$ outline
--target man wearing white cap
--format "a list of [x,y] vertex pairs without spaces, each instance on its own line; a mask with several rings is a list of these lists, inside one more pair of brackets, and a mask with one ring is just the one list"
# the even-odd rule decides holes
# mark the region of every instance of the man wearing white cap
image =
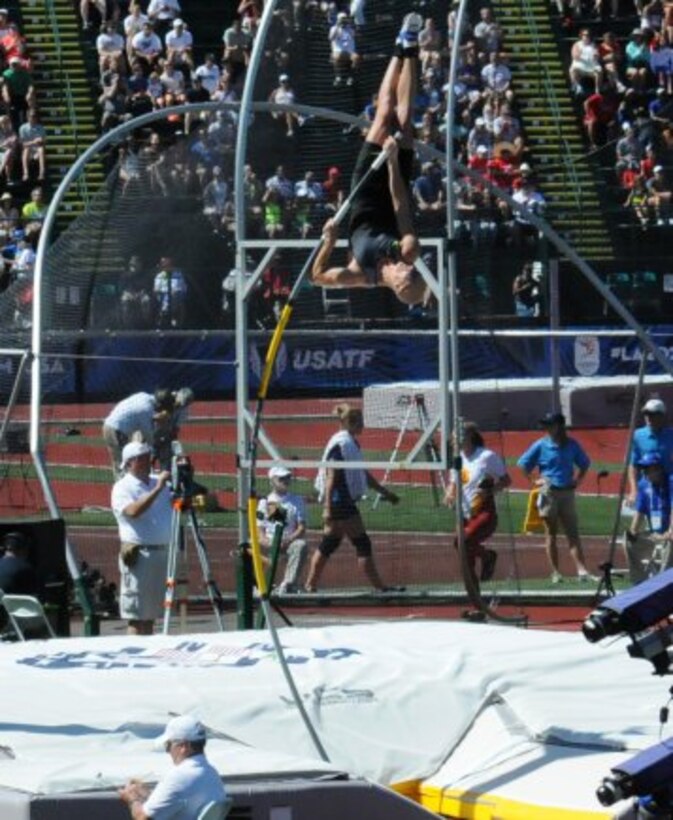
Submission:
[[287,564],[284,577],[277,591],[282,594],[298,592],[299,581],[306,557],[307,543],[304,537],[306,530],[305,506],[302,498],[287,491],[292,477],[292,471],[284,466],[274,466],[268,472],[272,487],[271,493],[259,502],[258,509],[262,517],[259,528],[261,545],[268,548],[272,545],[276,524],[279,518],[279,511],[284,524],[283,536],[280,547],[282,552],[287,553]]
[[121,466],[127,473],[115,483],[112,491],[111,506],[118,524],[120,543],[119,567],[121,579],[119,600],[121,617],[127,620],[129,634],[152,634],[155,619],[162,615],[167,571],[167,546],[170,540],[172,511],[170,491],[167,485],[171,475],[167,470],[155,475],[150,474],[151,446],[143,442],[133,441],[123,447]]
[[664,402],[656,398],[651,398],[642,406],[642,411],[646,424],[634,431],[631,451],[630,464],[628,470],[628,486],[627,503],[632,506],[636,501],[638,480],[640,476],[639,465],[646,454],[655,453],[659,454],[664,472],[668,475],[673,473],[673,429],[666,424],[666,414],[667,410]]
[[133,820],[195,820],[208,803],[215,802],[225,805],[230,802],[218,772],[207,760],[204,753],[206,741],[206,731],[204,725],[190,715],[183,715],[170,720],[161,736],[157,739],[156,744],[170,755],[174,766],[149,794],[148,787],[137,781],[131,781],[119,791],[119,796],[127,805]]
[[193,37],[190,31],[186,27],[183,20],[179,18],[175,18],[172,23],[172,27],[166,35],[164,40],[166,49],[166,59],[179,69],[193,71],[194,67],[192,54],[193,44]]

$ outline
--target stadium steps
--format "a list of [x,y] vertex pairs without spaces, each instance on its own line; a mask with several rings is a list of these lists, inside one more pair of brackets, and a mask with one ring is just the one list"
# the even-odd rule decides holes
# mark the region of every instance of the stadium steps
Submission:
[[531,161],[541,182],[540,187],[548,203],[547,217],[554,228],[568,240],[582,257],[594,261],[613,259],[613,252],[610,231],[603,212],[600,195],[601,186],[586,155],[585,139],[570,95],[564,61],[550,20],[548,0],[494,0],[494,13],[504,29],[505,44],[513,71],[513,85],[518,103],[527,146],[531,152]]
[[[38,105],[47,133],[46,146],[48,181],[53,190],[79,155],[96,140],[98,133],[93,98],[83,59],[78,17],[71,0],[53,0],[54,16],[49,13],[49,4],[39,0],[21,0],[20,5],[23,31],[29,44],[34,63],[33,74]],[[90,163],[81,179],[67,191],[57,217],[57,225],[62,228],[83,211],[87,197],[104,182],[103,165],[95,161]],[[64,90],[67,85],[70,90],[70,103]]]

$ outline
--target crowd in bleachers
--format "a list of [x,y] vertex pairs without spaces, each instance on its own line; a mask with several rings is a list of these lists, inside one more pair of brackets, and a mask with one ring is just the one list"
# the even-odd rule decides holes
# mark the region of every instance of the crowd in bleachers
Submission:
[[47,172],[45,154],[46,131],[40,121],[32,76],[33,66],[29,46],[16,21],[11,19],[7,9],[2,8],[0,14],[0,291],[5,292],[12,284],[13,320],[17,326],[29,327],[32,307],[32,285],[35,251],[47,207],[44,188]]
[[569,78],[575,95],[582,104],[589,147],[608,165],[613,155],[615,202],[623,206],[635,223],[646,229],[653,225],[669,225],[671,193],[670,169],[673,164],[673,4],[654,0],[648,3],[638,2],[631,12],[624,11],[616,0],[609,8],[600,3],[590,10],[578,3],[567,9],[562,8],[565,26],[572,28],[593,15],[590,25],[581,25],[570,50]]

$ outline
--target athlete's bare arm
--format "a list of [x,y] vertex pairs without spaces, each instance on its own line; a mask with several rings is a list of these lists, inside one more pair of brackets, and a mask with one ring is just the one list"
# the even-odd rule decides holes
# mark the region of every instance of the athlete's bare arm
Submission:
[[419,255],[419,244],[414,230],[409,193],[400,171],[398,154],[399,146],[394,137],[390,136],[385,140],[383,148],[389,152],[387,161],[389,176],[389,185],[393,207],[396,217],[397,225],[400,236],[400,254],[402,261],[408,264],[413,264]]
[[330,218],[323,227],[323,241],[312,266],[312,280],[313,284],[329,288],[371,287],[371,284],[355,260],[351,260],[347,266],[339,267],[328,267],[330,257],[338,237],[338,227]]

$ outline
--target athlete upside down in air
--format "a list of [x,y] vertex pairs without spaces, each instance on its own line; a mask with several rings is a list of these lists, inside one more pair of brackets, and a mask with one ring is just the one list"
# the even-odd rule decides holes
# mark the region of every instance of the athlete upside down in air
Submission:
[[[418,34],[423,24],[421,16],[412,12],[405,17],[396,42],[395,53],[391,59],[379,89],[376,115],[357,160],[351,184],[353,190],[382,150],[388,153],[387,161],[372,173],[355,195],[351,207],[348,235],[352,258],[346,267],[327,267],[338,236],[338,227],[333,220],[328,220],[323,227],[323,242],[312,267],[312,284],[328,288],[388,286],[403,303],[411,305],[424,301],[427,285],[414,265],[419,253],[419,242],[414,230],[409,186],[413,163],[413,101],[415,94],[418,58]],[[397,132],[401,134],[399,141],[392,135]]]

